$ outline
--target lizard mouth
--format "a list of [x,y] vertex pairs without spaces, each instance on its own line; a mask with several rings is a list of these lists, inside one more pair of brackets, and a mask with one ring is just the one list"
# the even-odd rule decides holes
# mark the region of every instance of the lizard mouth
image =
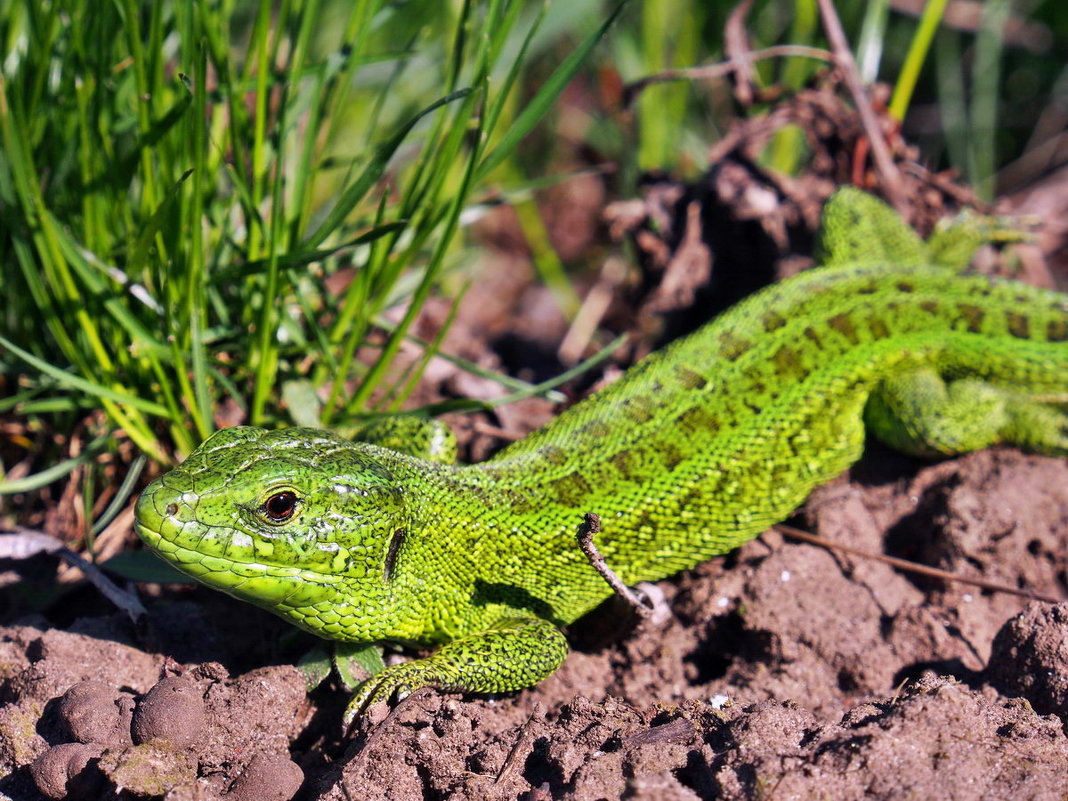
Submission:
[[295,603],[308,587],[322,587],[340,582],[342,577],[298,567],[273,565],[254,562],[245,562],[221,556],[210,555],[176,544],[142,521],[136,521],[135,530],[144,543],[174,568],[204,584],[238,598],[264,607],[277,613],[279,608]]
[[150,487],[140,498],[137,505],[134,528],[141,540],[162,559],[183,573],[214,588],[256,603],[277,603],[292,593],[294,587],[302,583],[322,586],[338,582],[342,577],[299,566],[271,564],[253,559],[242,559],[222,553],[220,548],[205,549],[204,544],[211,539],[207,531],[192,531],[164,507],[164,514],[159,511]]
[[[267,565],[256,563],[243,563],[229,558],[205,554],[192,548],[183,547],[161,533],[160,528],[138,520],[134,527],[139,537],[149,548],[173,567],[190,576],[214,587],[225,589],[238,585],[241,579],[266,575],[272,568]],[[246,575],[239,575],[238,570]]]

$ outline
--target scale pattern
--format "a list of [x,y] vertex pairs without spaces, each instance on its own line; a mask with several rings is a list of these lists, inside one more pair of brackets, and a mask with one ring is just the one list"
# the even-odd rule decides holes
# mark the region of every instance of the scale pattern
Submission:
[[[588,611],[611,592],[575,544],[584,512],[597,512],[604,523],[597,542],[609,565],[627,583],[661,578],[735,547],[791,513],[816,485],[843,471],[860,456],[867,426],[895,446],[918,453],[952,453],[998,441],[1052,453],[1068,453],[1068,299],[1062,294],[931,265],[922,258],[924,243],[888,211],[853,193],[828,221],[827,265],[761,291],[692,335],[650,356],[613,385],[570,408],[545,428],[478,465],[446,465],[318,430],[233,428],[216,433],[179,467],[147,488],[137,508],[137,530],[147,544],[184,571],[213,586],[266,608],[323,637],[360,642],[390,641],[442,645],[434,655],[382,670],[360,688],[348,711],[427,685],[482,691],[512,690],[534,683],[554,671],[568,651],[558,628]],[[878,258],[862,258],[865,241],[877,241]],[[882,229],[878,237],[857,234],[868,224]],[[888,261],[885,253],[896,248],[907,258]]]

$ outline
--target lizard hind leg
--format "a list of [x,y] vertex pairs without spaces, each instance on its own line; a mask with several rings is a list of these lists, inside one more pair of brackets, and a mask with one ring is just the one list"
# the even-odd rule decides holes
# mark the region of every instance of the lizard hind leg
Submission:
[[999,443],[1011,444],[1033,452],[1061,455],[1068,453],[1068,412],[1056,404],[1033,398],[1024,393],[991,384],[979,379],[968,378],[946,381],[933,368],[923,368],[890,377],[883,381],[869,399],[865,411],[867,429],[889,446],[909,454],[924,457],[941,457],[965,453]]

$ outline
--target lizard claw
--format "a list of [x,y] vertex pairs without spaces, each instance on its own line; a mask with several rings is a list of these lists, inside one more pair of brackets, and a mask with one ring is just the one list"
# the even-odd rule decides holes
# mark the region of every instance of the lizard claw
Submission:
[[374,708],[380,706],[388,707],[391,700],[400,702],[417,690],[435,684],[420,660],[413,661],[387,667],[362,682],[353,695],[347,705],[342,718],[343,729],[346,733],[350,732],[355,721],[362,715],[376,717],[370,714]]

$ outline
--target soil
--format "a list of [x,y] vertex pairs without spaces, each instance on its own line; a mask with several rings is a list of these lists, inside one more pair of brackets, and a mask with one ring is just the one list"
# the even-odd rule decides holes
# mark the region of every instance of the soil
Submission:
[[[138,631],[120,614],[82,618],[62,629],[35,618],[0,629],[0,791],[12,799],[71,798],[262,799],[463,798],[684,799],[848,798],[1063,799],[1068,775],[1068,602],[1054,605],[908,576],[886,565],[792,542],[771,531],[737,551],[656,586],[672,613],[663,623],[635,623],[617,601],[610,601],[568,632],[575,650],[558,672],[536,688],[493,699],[428,692],[414,694],[388,717],[344,740],[339,733],[345,692],[327,687],[308,698],[301,673],[263,643],[282,641],[287,627],[263,613],[201,589],[162,594],[148,606],[154,630]],[[875,448],[852,472],[815,493],[801,521],[823,536],[854,547],[909,555],[948,569],[1044,593],[1063,593],[1068,569],[1068,463],[1001,448],[922,468]]]
[[[139,627],[108,608],[90,588],[74,589],[58,610],[20,616],[0,629],[0,799],[60,799],[447,799],[1066,799],[1068,783],[1068,602],[1049,603],[902,572],[884,563],[801,543],[773,529],[738,550],[646,589],[670,613],[643,621],[614,598],[567,631],[574,650],[558,672],[535,688],[495,698],[421,691],[345,738],[340,723],[347,693],[330,681],[309,694],[296,662],[316,641],[261,611],[202,588],[142,587],[149,615]],[[621,275],[608,268],[585,278],[584,295],[612,294],[594,325],[636,333],[615,358],[622,365],[696,323],[690,310],[726,306],[752,287],[802,266],[822,198],[853,169],[836,154],[853,151],[862,133],[833,96],[798,97],[783,119],[806,124],[814,168],[788,183],[762,172],[750,151],[773,126],[758,120],[726,137],[708,174],[690,185],[651,179],[641,198],[609,207],[605,221],[616,236],[633,239],[642,270]],[[815,492],[793,523],[835,542],[1058,598],[1068,598],[1068,461],[994,449],[935,464],[920,463],[873,445],[853,470]],[[443,350],[535,381],[556,373],[596,341],[562,353],[556,346],[573,333],[514,247],[507,247],[468,295]],[[548,401],[531,400],[486,414],[457,418],[467,458],[474,459],[544,423],[556,410]],[[560,250],[594,247],[606,190],[598,178],[585,177],[549,198]],[[490,397],[504,391],[434,359],[418,402],[445,397]],[[921,229],[965,192],[942,177],[916,174],[907,175]],[[480,232],[489,243],[515,237],[515,227],[498,214]],[[49,575],[49,556],[17,564],[21,577]],[[449,310],[444,302],[430,307],[421,324],[429,336]],[[565,388],[574,397],[590,389],[588,378]],[[895,158],[912,162],[915,154],[902,144]]]

